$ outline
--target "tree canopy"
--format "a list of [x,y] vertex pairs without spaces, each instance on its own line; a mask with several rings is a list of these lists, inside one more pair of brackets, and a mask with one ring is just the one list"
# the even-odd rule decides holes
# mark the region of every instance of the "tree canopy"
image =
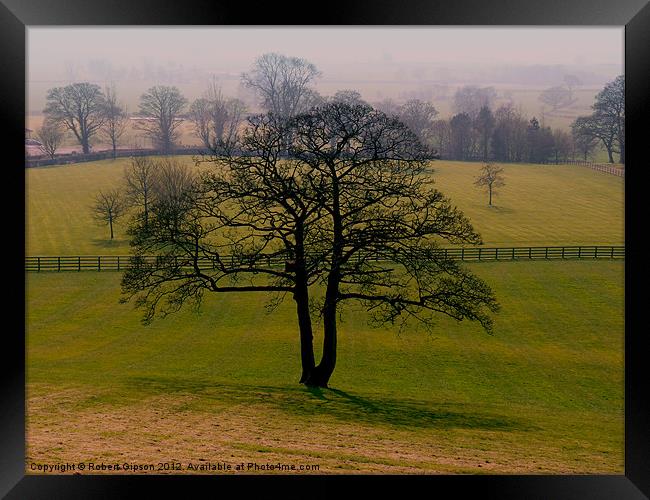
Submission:
[[[271,307],[290,294],[295,302],[301,342],[302,384],[326,387],[336,364],[338,317],[345,302],[360,302],[374,324],[414,322],[432,328],[437,314],[479,322],[488,332],[493,327],[490,316],[499,306],[489,286],[455,261],[446,258],[438,245],[445,242],[480,244],[481,240],[469,221],[434,185],[429,163],[430,153],[405,124],[367,106],[332,102],[288,119],[271,114],[252,117],[236,148],[210,160],[210,166],[197,181],[186,186],[176,205],[154,202],[149,208],[149,226],[135,222],[130,230],[135,253],[134,266],[124,274],[122,285],[125,298],[136,297],[136,303],[146,309],[144,319],[149,322],[157,312],[169,313],[190,299],[199,304],[204,292],[269,292]],[[313,345],[313,319],[323,321],[323,348],[321,362],[315,363]],[[144,258],[156,254],[155,261]]]

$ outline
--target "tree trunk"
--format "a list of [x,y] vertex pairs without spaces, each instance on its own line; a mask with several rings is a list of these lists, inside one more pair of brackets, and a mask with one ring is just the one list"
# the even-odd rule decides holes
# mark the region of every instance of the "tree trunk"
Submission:
[[489,186],[489,206],[493,205],[492,204],[492,188],[493,187]]
[[89,154],[89,142],[87,138],[83,138],[85,139],[82,142],[82,148],[83,154]]
[[625,147],[624,142],[621,142],[620,147],[619,159],[621,164],[625,164]]
[[607,147],[607,148],[609,163],[614,163],[613,154],[613,148],[611,147]]
[[113,226],[113,222],[112,219],[109,219],[110,233],[110,235],[111,241],[114,237]]
[[305,383],[305,385],[326,388],[336,365],[337,337],[337,304],[341,274],[341,266],[343,251],[343,232],[339,198],[340,197],[339,184],[335,165],[331,163],[330,167],[332,179],[332,206],[333,230],[332,261],[328,277],[323,310],[323,328],[324,333],[322,357],[319,365],[315,367]]
[[299,383],[306,383],[310,377],[315,367],[315,361],[313,347],[313,338],[312,327],[308,304],[307,287],[297,284],[294,294],[294,298],[296,304],[300,335],[300,345],[302,369],[301,377]]
[[324,334],[322,358],[318,366],[313,369],[307,379],[304,383],[308,386],[327,388],[329,380],[334,370],[336,364],[337,342],[336,309],[336,303],[332,305],[327,303],[324,309]]
[[302,219],[297,219],[296,224],[295,265],[295,282],[294,299],[296,304],[300,335],[300,343],[302,371],[299,383],[306,383],[309,379],[315,367],[315,361],[313,347],[313,336],[311,319],[309,309],[309,297],[304,246],[304,228]]

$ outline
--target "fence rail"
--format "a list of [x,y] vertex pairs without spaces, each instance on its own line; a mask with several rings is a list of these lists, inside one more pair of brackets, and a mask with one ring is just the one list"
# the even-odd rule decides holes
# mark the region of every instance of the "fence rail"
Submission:
[[[464,248],[441,248],[436,251],[442,256],[455,260],[474,262],[483,261],[541,260],[572,259],[625,259],[625,246],[561,246],[559,247],[519,247],[497,248],[472,247]],[[26,256],[25,261],[25,270],[29,272],[64,271],[122,271],[132,266],[132,256]],[[262,263],[268,266],[285,266],[287,257],[280,255],[270,255],[263,258]],[[216,261],[207,257],[198,259],[198,264],[201,269],[212,269],[216,267]],[[162,257],[147,256],[143,258],[145,262],[154,263]],[[228,256],[222,256],[222,261],[235,263],[234,257]],[[239,260],[239,264],[245,267],[246,263]],[[378,258],[371,260],[381,261],[385,259]]]

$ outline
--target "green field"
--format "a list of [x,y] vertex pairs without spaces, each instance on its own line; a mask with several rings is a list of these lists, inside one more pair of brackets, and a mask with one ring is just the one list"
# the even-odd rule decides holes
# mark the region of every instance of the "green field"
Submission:
[[259,296],[246,294],[209,295],[200,314],[187,310],[143,328],[139,322],[140,313],[129,304],[119,304],[119,273],[32,273],[27,276],[28,462],[89,461],[151,463],[162,461],[198,462],[318,464],[320,472],[443,473],[623,473],[623,262],[606,261],[477,263],[470,267],[493,286],[504,310],[496,316],[494,336],[486,335],[477,325],[441,319],[435,333],[368,328],[362,311],[348,310],[340,327],[339,362],[328,389],[311,391],[299,385],[298,333],[290,299],[271,316],[265,314]]
[[[503,165],[506,184],[495,197],[493,207],[488,206],[487,195],[472,185],[481,164],[438,161],[433,164],[437,186],[467,215],[481,234],[486,246],[532,246],[590,244],[622,244],[624,240],[624,179],[577,166]],[[129,253],[129,247],[125,232],[126,220],[116,225],[116,240],[110,241],[108,227],[99,226],[92,220],[90,208],[97,190],[113,188],[119,184],[127,159],[120,159],[52,167],[26,169],[26,197],[27,255],[112,255]],[[182,157],[184,161],[191,162],[191,157]]]
[[[293,465],[319,465],[319,473],[577,473],[622,474],[624,470],[624,285],[624,263],[617,260],[468,263],[493,288],[502,308],[491,337],[477,325],[441,317],[433,335],[418,330],[370,329],[364,311],[347,308],[340,324],[339,359],[328,389],[310,390],[298,384],[300,365],[298,331],[291,299],[267,316],[259,294],[208,295],[199,314],[187,309],[145,327],[131,304],[120,304],[119,272],[27,273],[27,463],[89,462],[153,464],[174,461],[182,463],[279,463]],[[486,195],[473,186],[479,163],[434,162],[436,184],[472,221],[488,246],[623,244],[624,181],[620,178],[575,166],[504,165],[505,185],[488,208]],[[88,255],[129,253],[124,224],[116,225],[117,240],[109,241],[108,229],[94,224],[89,211],[95,192],[116,186],[128,159],[26,169],[27,255]]]

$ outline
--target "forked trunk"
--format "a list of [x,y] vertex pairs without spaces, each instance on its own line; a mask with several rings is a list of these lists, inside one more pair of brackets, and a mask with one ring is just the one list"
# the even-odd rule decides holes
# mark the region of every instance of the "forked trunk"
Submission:
[[322,357],[320,363],[314,369],[305,383],[309,386],[322,387],[326,388],[336,365],[337,345],[337,328],[336,319],[340,274],[337,266],[334,267],[328,279],[328,283],[323,311],[323,329],[324,335]]
[[304,230],[303,219],[297,221],[296,227],[295,262],[291,265],[295,266],[295,288],[293,296],[296,303],[297,312],[300,334],[300,343],[302,372],[299,383],[306,383],[309,379],[315,367],[315,361],[313,347],[313,337],[312,326],[309,308],[309,294],[304,247]]
[[318,366],[313,369],[309,377],[304,383],[309,386],[328,388],[328,383],[336,365],[337,338],[336,317],[336,313],[334,310],[333,314],[326,314],[324,321],[324,332],[323,351],[321,360]]
[[308,304],[308,296],[306,292],[306,288],[302,290],[303,287],[297,287],[294,297],[296,304],[300,335],[300,343],[302,370],[302,374],[300,379],[300,383],[306,383],[315,367],[315,361],[313,347],[313,336],[312,327]]

